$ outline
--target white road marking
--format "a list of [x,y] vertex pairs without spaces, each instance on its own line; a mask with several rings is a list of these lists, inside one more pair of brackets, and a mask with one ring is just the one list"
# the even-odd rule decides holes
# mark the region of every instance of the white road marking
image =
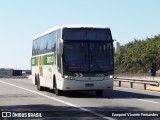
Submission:
[[154,103],[156,104],[160,102],[150,101],[150,100],[138,99],[136,97],[136,100],[147,102]]
[[99,117],[109,120],[116,120],[110,117],[108,117],[102,114],[100,114],[88,109],[80,107],[71,103],[66,102],[62,100],[52,97],[46,95],[39,92],[38,92],[24,88],[16,85],[1,81],[0,80],[1,83],[16,87],[17,88],[19,88],[30,92],[36,94],[40,95],[53,100],[59,102],[60,102],[69,106],[70,106],[80,109],[80,110],[88,112]]

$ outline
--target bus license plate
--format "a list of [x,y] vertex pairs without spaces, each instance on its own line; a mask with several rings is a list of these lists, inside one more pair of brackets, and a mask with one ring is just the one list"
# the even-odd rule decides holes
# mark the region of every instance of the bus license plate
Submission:
[[88,87],[93,87],[95,85],[92,83],[86,83],[85,86]]

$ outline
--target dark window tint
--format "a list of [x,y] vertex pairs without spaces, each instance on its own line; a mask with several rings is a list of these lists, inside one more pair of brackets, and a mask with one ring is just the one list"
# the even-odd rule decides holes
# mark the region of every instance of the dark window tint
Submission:
[[64,52],[63,56],[64,64],[64,70],[67,71],[84,72],[90,71],[95,72],[100,72],[113,70],[113,43],[103,42],[83,42],[85,41],[79,42],[75,42],[71,41],[73,42],[64,42]]
[[111,41],[112,39],[110,29],[97,29],[81,28],[64,28],[63,31],[63,39],[66,40],[98,40]]
[[64,56],[64,67],[66,71],[87,71],[89,70],[88,65],[89,65],[88,62],[88,49],[87,51],[88,46],[87,43],[81,42],[65,42],[64,45],[64,51],[63,56],[64,54],[63,58]]

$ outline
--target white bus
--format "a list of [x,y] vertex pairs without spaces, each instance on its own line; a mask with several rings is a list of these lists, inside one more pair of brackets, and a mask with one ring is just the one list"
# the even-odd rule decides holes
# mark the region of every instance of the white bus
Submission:
[[41,90],[46,87],[54,90],[56,95],[59,95],[62,91],[81,90],[94,90],[97,96],[102,96],[104,89],[113,89],[114,60],[113,40],[112,37],[111,32],[109,28],[104,26],[88,25],[62,25],[53,28],[35,37],[33,41],[31,62],[32,68],[32,82],[36,85],[38,90]]

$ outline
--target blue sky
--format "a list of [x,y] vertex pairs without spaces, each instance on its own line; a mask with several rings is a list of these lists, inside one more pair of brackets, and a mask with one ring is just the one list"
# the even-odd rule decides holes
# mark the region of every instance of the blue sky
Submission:
[[28,69],[30,69],[30,60],[31,56],[32,40],[34,36],[43,32],[57,25],[64,24],[94,24],[103,25],[107,26],[111,28],[113,38],[119,41],[122,45],[134,40],[135,39],[144,39],[148,37],[152,37],[155,35],[160,34],[160,17],[159,13],[160,11],[160,0],[99,0],[0,0],[0,54],[1,58],[0,63],[0,68]]

